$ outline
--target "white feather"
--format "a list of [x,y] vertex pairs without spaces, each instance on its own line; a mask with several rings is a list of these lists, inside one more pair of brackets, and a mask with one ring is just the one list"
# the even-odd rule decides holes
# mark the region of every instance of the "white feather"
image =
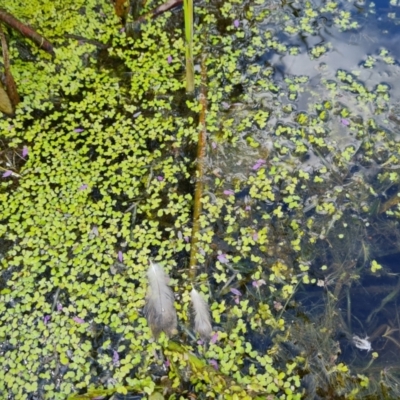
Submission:
[[150,262],[150,267],[147,273],[149,284],[144,313],[155,338],[163,331],[169,336],[173,336],[177,331],[177,316],[174,304],[174,293],[168,285],[169,277],[158,264]]
[[209,308],[207,303],[205,299],[193,288],[191,292],[191,298],[194,311],[195,315],[194,322],[194,329],[199,335],[203,340],[207,340],[211,337],[212,331],[211,321]]

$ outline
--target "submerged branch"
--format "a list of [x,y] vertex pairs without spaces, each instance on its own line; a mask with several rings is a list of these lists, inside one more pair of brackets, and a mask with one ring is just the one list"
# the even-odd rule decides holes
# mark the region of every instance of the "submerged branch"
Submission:
[[207,137],[206,124],[207,102],[207,81],[206,58],[203,54],[201,65],[201,85],[199,99],[200,99],[201,109],[199,117],[199,130],[197,154],[196,184],[195,189],[194,207],[193,216],[193,224],[191,240],[191,248],[189,268],[190,268],[190,278],[194,280],[196,273],[197,255],[199,250],[198,247],[198,236],[200,232],[200,216],[202,209],[202,203],[201,201],[204,189],[205,158],[206,154],[206,145]]
[[35,42],[38,46],[46,51],[52,55],[54,55],[53,45],[47,40],[42,36],[35,31],[30,27],[24,24],[17,19],[12,15],[6,12],[4,9],[0,8],[0,21],[2,21],[12,28],[20,32],[24,36],[30,39]]
[[387,211],[394,206],[400,203],[400,197],[396,194],[390,198],[382,204],[381,204],[378,212],[379,214],[383,213]]
[[178,6],[182,5],[183,1],[184,0],[169,0],[145,14],[136,19],[135,22],[143,22],[147,19],[150,18],[154,18],[171,9]]

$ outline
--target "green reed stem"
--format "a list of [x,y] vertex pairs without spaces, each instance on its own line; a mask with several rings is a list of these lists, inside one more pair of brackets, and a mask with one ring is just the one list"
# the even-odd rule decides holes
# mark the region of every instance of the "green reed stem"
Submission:
[[185,31],[186,53],[186,89],[188,93],[192,93],[194,90],[194,76],[193,53],[193,27],[194,23],[193,18],[194,18],[193,11],[193,0],[183,0],[184,8],[184,13]]

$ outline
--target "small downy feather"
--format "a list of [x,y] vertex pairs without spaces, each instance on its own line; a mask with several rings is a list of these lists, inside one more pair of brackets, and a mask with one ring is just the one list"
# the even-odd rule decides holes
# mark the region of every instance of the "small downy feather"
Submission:
[[157,338],[163,330],[169,338],[170,337],[177,333],[177,316],[174,304],[174,295],[172,290],[168,285],[169,277],[158,264],[151,262],[147,275],[149,284],[144,313],[154,336]]
[[208,305],[204,298],[193,288],[191,292],[191,299],[195,315],[194,322],[194,329],[199,335],[203,340],[209,340],[211,336],[212,332],[210,313]]

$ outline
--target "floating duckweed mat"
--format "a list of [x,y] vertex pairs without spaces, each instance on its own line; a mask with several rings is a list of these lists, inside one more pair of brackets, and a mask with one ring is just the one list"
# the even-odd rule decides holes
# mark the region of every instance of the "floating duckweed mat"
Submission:
[[[281,4],[262,1],[206,1],[196,4],[195,57],[206,56],[208,87],[207,131],[209,143],[201,225],[196,286],[206,296],[211,307],[214,335],[208,345],[198,341],[190,330],[190,283],[187,264],[190,247],[194,163],[193,156],[197,138],[199,102],[185,95],[182,15],[179,10],[142,24],[139,37],[129,37],[120,26],[109,1],[35,2],[7,4],[7,10],[31,25],[55,44],[54,59],[14,34],[9,35],[13,72],[22,100],[14,118],[0,119],[2,176],[0,191],[1,238],[0,323],[0,394],[7,399],[98,399],[127,394],[169,398],[273,399],[328,398],[395,398],[398,394],[398,370],[379,372],[381,366],[391,366],[389,355],[379,365],[379,352],[368,346],[367,329],[375,330],[375,340],[398,341],[398,319],[391,322],[393,331],[388,332],[376,318],[396,299],[397,272],[379,261],[383,256],[398,252],[398,188],[399,142],[396,134],[400,120],[398,90],[395,83],[400,71],[391,52],[364,35],[364,27],[372,21],[372,6],[355,15],[351,5],[331,1]],[[150,258],[163,265],[172,278],[180,329],[177,337],[153,339],[142,312],[147,285],[145,272]],[[356,328],[349,299],[361,276],[393,278],[388,290]],[[345,363],[339,354],[348,346],[354,356]],[[149,1],[142,13],[157,5]],[[338,308],[347,299],[346,313]]]

